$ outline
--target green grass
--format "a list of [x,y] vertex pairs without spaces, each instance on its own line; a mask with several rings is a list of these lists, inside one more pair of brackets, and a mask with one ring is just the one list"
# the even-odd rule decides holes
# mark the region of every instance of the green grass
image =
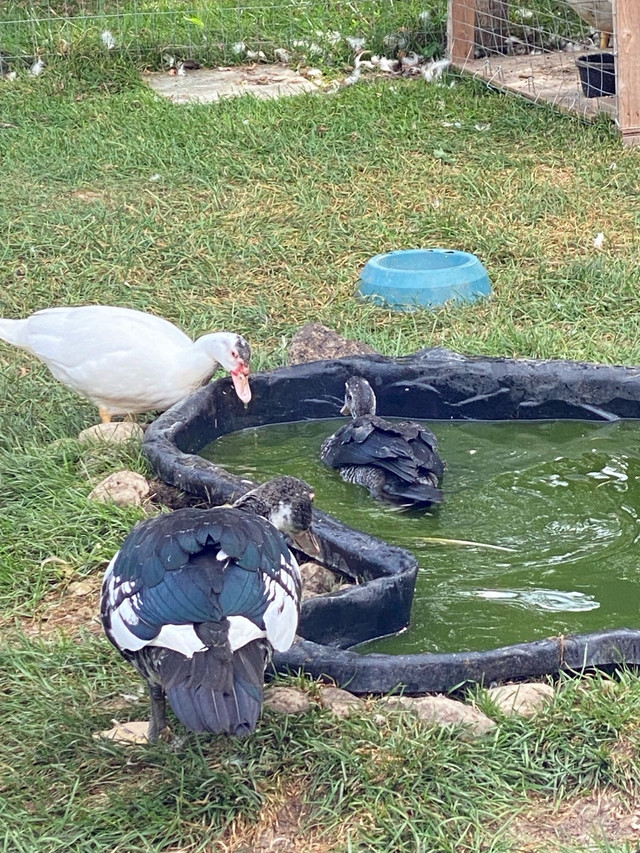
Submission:
[[100,37],[106,29],[112,34],[115,44],[112,49],[115,54],[138,58],[152,67],[160,67],[165,55],[197,58],[201,63],[216,64],[242,61],[232,47],[242,40],[248,49],[261,50],[273,61],[275,48],[287,48],[299,58],[305,55],[315,62],[330,65],[348,60],[353,54],[344,39],[338,43],[333,35],[366,37],[369,48],[382,50],[384,36],[401,27],[409,30],[411,47],[429,55],[440,47],[444,38],[446,7],[444,0],[434,0],[425,6],[432,12],[428,21],[418,18],[425,5],[421,0],[404,0],[396,5],[374,0],[315,2],[311,0],[287,0],[278,3],[261,0],[223,0],[213,3],[208,0],[139,0],[134,4],[127,2],[49,2],[8,0],[0,10],[0,43],[3,55],[27,62],[33,55],[85,57],[108,52]]
[[[0,84],[0,315],[16,317],[49,305],[107,302],[156,311],[196,334],[215,328],[238,329],[254,344],[254,370],[284,364],[287,344],[300,324],[317,319],[392,356],[437,344],[473,354],[583,359],[630,364],[640,363],[638,228],[640,221],[640,157],[624,149],[606,121],[590,125],[453,78],[453,89],[408,81],[377,81],[323,96],[268,102],[241,99],[212,106],[177,107],[155,97],[139,80],[137,66],[126,56],[72,54],[51,59],[43,76]],[[255,735],[243,742],[195,736],[181,746],[125,749],[92,739],[94,731],[147,712],[136,698],[140,680],[99,637],[37,639],[5,627],[0,647],[1,745],[0,850],[34,853],[60,851],[241,850],[241,839],[293,794],[306,808],[307,849],[397,851],[512,851],[529,848],[508,833],[511,818],[553,797],[559,811],[586,792],[614,790],[631,799],[637,796],[640,682],[635,675],[562,681],[554,707],[532,721],[502,720],[495,734],[474,742],[393,718],[379,727],[372,712],[343,723],[317,708],[299,719],[267,715]],[[85,499],[97,479],[122,466],[147,471],[137,448],[91,451],[74,437],[96,419],[94,407],[72,395],[26,354],[0,346],[0,600],[5,626],[64,596],[70,580],[96,577],[142,511],[90,504]],[[494,292],[490,301],[409,315],[381,311],[353,299],[359,271],[369,257],[388,248],[441,244],[477,253],[490,271]],[[614,838],[602,850],[632,850]],[[599,231],[607,236],[602,252],[592,246]]]
[[[380,0],[330,0],[287,0],[280,2],[253,0],[139,0],[135,3],[121,0],[6,0],[0,9],[0,43],[2,55],[13,60],[16,68],[28,67],[36,56],[94,57],[109,52],[101,37],[108,30],[114,41],[111,52],[142,61],[150,67],[161,67],[167,56],[190,57],[207,64],[236,63],[241,60],[233,46],[243,41],[248,49],[263,51],[271,61],[277,48],[284,48],[319,65],[334,66],[347,62],[353,54],[343,37],[364,37],[373,52],[386,52],[385,36],[402,29],[407,40],[406,47],[428,56],[441,52],[445,39],[447,4],[444,0],[402,0],[393,4]],[[512,36],[546,49],[561,49],[565,41],[585,37],[588,27],[563,3],[555,0],[531,0],[509,9],[509,31]],[[427,9],[430,17],[420,16]]]
[[145,699],[136,700],[138,683],[130,670],[92,637],[81,643],[63,641],[53,644],[17,640],[0,652],[0,679],[5,773],[1,819],[5,825],[5,849],[34,853],[64,850],[210,850],[235,827],[250,833],[261,808],[288,796],[309,804],[304,830],[312,842],[323,839],[327,850],[462,851],[504,851],[518,849],[512,822],[538,798],[555,797],[558,803],[598,786],[631,797],[637,796],[640,682],[627,674],[615,682],[600,676],[562,684],[556,702],[532,722],[504,718],[493,736],[469,741],[446,729],[423,729],[409,717],[391,714],[383,724],[376,721],[373,708],[354,719],[339,721],[316,707],[303,716],[284,718],[268,712],[256,733],[244,741],[193,735],[182,746],[123,747],[93,738],[94,731],[109,727],[114,707],[129,706],[132,717],[141,714]]

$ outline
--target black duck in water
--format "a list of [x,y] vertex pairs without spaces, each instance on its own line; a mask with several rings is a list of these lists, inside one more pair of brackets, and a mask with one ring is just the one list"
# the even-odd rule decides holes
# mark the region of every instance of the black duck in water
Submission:
[[437,439],[427,427],[413,422],[392,423],[376,416],[376,398],[371,386],[363,377],[355,376],[346,381],[344,405],[340,412],[352,415],[352,422],[342,427],[322,444],[321,457],[324,463],[337,469],[345,481],[365,486],[373,498],[407,506],[414,505],[425,507],[442,501],[443,496],[438,486],[445,467],[437,451]]

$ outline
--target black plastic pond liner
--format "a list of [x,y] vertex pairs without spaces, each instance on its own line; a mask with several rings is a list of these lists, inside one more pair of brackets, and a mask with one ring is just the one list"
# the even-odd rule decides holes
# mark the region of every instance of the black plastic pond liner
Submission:
[[[347,377],[359,373],[374,386],[381,415],[448,420],[571,419],[602,421],[640,417],[640,369],[564,361],[466,357],[441,349],[428,349],[407,357],[363,356],[302,364],[251,376],[252,401],[246,409],[238,399],[228,378],[217,380],[163,414],[146,431],[144,448],[158,477],[184,491],[204,497],[213,505],[230,502],[255,485],[196,455],[205,446],[228,432],[269,424],[338,417]],[[405,655],[362,655],[348,650],[353,645],[400,630],[408,625],[418,564],[410,552],[348,527],[329,515],[314,510],[314,527],[322,546],[321,562],[355,582],[337,592],[303,602],[299,633],[302,638],[286,653],[275,655],[274,662],[278,671],[304,671],[315,677],[326,676],[356,693],[387,692],[399,688],[411,693],[446,691],[466,682],[484,683],[553,674],[565,669],[640,663],[640,630],[623,629],[535,641],[487,651]]]
[[278,671],[304,671],[314,678],[329,677],[353,693],[388,693],[400,690],[406,693],[446,692],[470,682],[484,685],[557,674],[563,671],[581,672],[594,667],[609,668],[624,665],[640,665],[640,630],[621,629],[545,639],[481,652],[469,652],[398,655],[362,654],[323,647],[313,642],[298,641],[287,654],[275,654],[274,665]]

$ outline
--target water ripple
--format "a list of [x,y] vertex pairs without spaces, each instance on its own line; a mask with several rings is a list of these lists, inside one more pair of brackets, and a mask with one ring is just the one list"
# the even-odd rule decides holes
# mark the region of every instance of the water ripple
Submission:
[[532,589],[528,590],[508,589],[503,590],[493,589],[482,589],[463,593],[463,595],[512,604],[528,609],[555,612],[584,612],[598,609],[600,604],[593,596],[574,591],[566,591],[547,589]]

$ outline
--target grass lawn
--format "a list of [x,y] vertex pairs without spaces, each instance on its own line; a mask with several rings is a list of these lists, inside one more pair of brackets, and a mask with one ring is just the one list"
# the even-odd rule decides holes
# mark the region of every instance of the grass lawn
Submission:
[[[456,79],[452,88],[402,80],[367,82],[330,95],[266,102],[240,99],[211,106],[177,107],[152,95],[127,57],[53,58],[40,77],[0,83],[0,316],[17,317],[50,305],[105,302],[158,312],[194,334],[223,327],[244,333],[254,346],[254,370],[285,363],[287,343],[300,324],[317,319],[392,356],[436,344],[468,353],[640,363],[638,235],[640,222],[640,153],[624,150],[608,122],[590,125]],[[599,803],[618,820],[596,850],[632,852],[639,832],[620,817],[638,794],[640,679],[629,673],[561,682],[555,704],[533,720],[504,720],[493,735],[471,743],[446,730],[427,731],[400,717],[378,725],[373,712],[341,723],[320,708],[295,719],[267,713],[256,734],[244,741],[194,736],[177,749],[166,746],[123,748],[91,738],[114,718],[133,719],[146,712],[138,677],[113,652],[82,608],[82,582],[92,586],[141,511],[87,503],[94,481],[122,466],[149,473],[137,447],[87,451],[74,436],[96,420],[95,409],[57,384],[44,367],[24,354],[0,344],[0,604],[3,613],[0,649],[0,849],[10,853],[268,850],[275,817],[305,825],[280,843],[283,851],[575,851],[588,849],[577,829],[559,843],[539,829]],[[353,300],[359,269],[370,256],[385,249],[441,244],[477,253],[489,269],[495,294],[487,302],[411,314],[388,313]],[[44,618],[42,636],[34,627],[33,614]],[[606,235],[602,250],[593,247],[599,231]]]

